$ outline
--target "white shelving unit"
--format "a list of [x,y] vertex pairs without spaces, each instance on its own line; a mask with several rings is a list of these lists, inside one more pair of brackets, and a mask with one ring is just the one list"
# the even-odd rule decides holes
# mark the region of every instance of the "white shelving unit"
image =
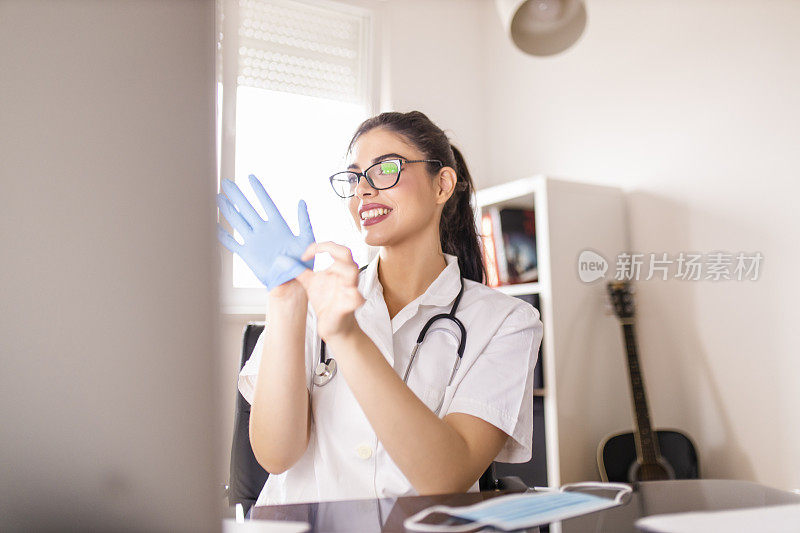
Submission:
[[[534,208],[539,282],[501,286],[496,289],[511,295],[538,294],[543,327],[542,357],[544,389],[534,389],[534,395],[543,396],[547,481],[552,488],[571,482],[600,479],[595,460],[598,443],[610,432],[631,427],[630,400],[622,340],[617,319],[607,312],[605,283],[602,279],[591,283],[583,283],[578,276],[578,257],[583,250],[590,249],[606,258],[609,264],[605,279],[613,278],[617,254],[628,249],[624,195],[618,188],[568,181],[537,175],[476,191],[476,222],[479,229],[482,210],[489,206]],[[534,432],[543,430],[534,426]]]

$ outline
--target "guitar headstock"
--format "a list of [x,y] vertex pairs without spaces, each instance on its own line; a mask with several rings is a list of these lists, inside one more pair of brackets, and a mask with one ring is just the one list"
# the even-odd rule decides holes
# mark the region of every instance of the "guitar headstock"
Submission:
[[609,281],[607,284],[608,293],[616,316],[621,320],[633,320],[635,312],[633,298],[633,289],[631,285],[628,281]]

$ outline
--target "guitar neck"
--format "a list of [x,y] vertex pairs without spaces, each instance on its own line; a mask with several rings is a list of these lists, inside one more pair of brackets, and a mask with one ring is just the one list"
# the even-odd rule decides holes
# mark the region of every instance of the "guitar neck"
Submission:
[[643,379],[640,370],[638,354],[633,321],[629,320],[622,324],[625,339],[630,381],[631,385],[636,429],[634,433],[636,443],[642,463],[655,463],[660,455],[657,441],[653,435]]

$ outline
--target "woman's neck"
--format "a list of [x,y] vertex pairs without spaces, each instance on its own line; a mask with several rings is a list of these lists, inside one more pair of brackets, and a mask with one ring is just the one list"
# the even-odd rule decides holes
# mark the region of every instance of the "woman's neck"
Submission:
[[391,319],[408,304],[424,293],[427,289],[437,278],[447,265],[446,258],[440,249],[426,248],[417,248],[413,254],[391,247],[381,248],[378,266],[378,277],[382,287],[385,300]]

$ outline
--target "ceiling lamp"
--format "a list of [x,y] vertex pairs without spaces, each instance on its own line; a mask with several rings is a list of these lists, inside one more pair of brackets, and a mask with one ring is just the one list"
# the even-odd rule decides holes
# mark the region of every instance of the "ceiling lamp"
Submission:
[[497,9],[506,32],[517,47],[525,53],[537,56],[547,56],[556,54],[565,50],[578,40],[586,25],[586,11],[584,3],[580,0],[495,0]]

